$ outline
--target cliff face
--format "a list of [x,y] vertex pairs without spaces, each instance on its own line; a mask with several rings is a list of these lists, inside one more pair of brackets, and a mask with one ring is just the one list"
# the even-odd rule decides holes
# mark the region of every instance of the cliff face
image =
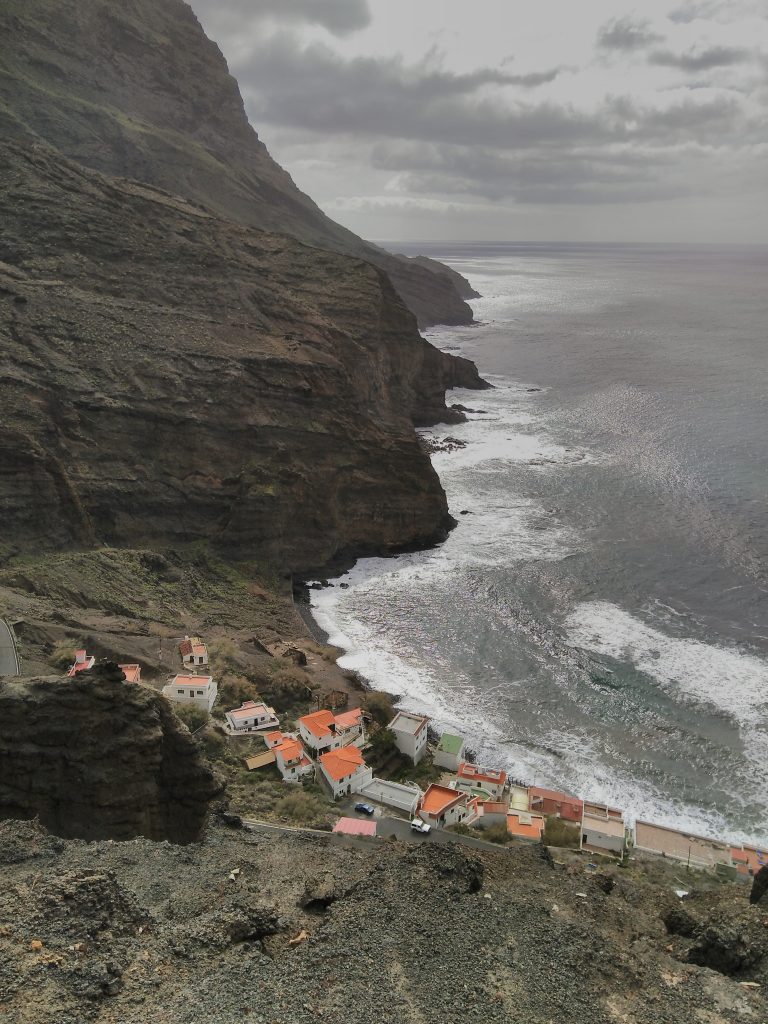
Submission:
[[197,840],[206,822],[210,801],[221,792],[221,785],[202,759],[194,739],[175,717],[165,698],[151,690],[119,681],[123,673],[96,669],[72,679],[0,680],[0,818],[36,818],[50,831],[63,837],[129,839],[138,836],[181,843]]
[[443,537],[451,522],[438,478],[417,442],[411,423],[448,419],[443,390],[456,364],[424,341],[386,276],[369,264],[220,220],[198,206],[134,182],[112,180],[67,161],[48,147],[10,146],[0,150],[0,336],[4,369],[0,381],[0,496],[5,550],[94,544],[167,546],[207,539],[229,553],[296,570],[316,567],[345,552],[384,552],[405,545],[431,543]]
[[0,12],[0,137],[47,142],[72,159],[110,175],[131,177],[194,200],[229,220],[290,235],[313,245],[364,258],[387,272],[401,296],[422,326],[432,323],[469,323],[472,319],[463,280],[437,264],[390,255],[330,220],[273,160],[247,121],[240,92],[218,47],[205,36],[190,7],[180,0],[4,0]]

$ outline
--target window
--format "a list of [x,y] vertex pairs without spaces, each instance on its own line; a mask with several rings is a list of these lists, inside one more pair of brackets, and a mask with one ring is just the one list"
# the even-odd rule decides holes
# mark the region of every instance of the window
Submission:
[[204,690],[198,690],[197,693],[198,696],[204,696]]
[[178,694],[183,696],[185,691],[183,689],[179,689],[178,692]]

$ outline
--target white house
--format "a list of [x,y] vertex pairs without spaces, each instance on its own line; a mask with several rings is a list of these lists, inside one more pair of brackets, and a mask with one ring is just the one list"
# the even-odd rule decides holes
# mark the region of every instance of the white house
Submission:
[[606,852],[623,857],[626,847],[626,830],[622,812],[604,805],[585,803],[582,819],[580,841],[580,848],[596,852]]
[[203,667],[208,665],[208,653],[207,648],[200,637],[194,636],[185,636],[184,640],[179,643],[179,650],[183,664],[188,667]]
[[227,724],[227,731],[233,735],[240,735],[259,731],[265,729],[273,729],[280,724],[274,709],[262,702],[247,701],[242,703],[240,707],[226,712],[225,717]]
[[404,711],[398,711],[388,727],[394,734],[397,749],[412,760],[415,765],[424,757],[427,747],[428,727],[429,719],[425,716],[420,716]]
[[443,767],[454,773],[458,770],[460,763],[465,759],[465,741],[461,736],[443,732],[433,758],[433,763],[438,766]]
[[322,753],[318,761],[319,767],[335,798],[352,793],[360,792],[364,788],[372,781],[372,769],[366,765],[359,748],[353,744]]
[[507,780],[507,773],[503,771],[479,767],[467,762],[462,762],[458,768],[455,787],[472,795],[477,795],[485,800],[498,801],[502,799]]
[[421,801],[418,813],[422,820],[438,828],[445,828],[451,825],[470,822],[477,817],[477,809],[476,802],[470,799],[467,794],[458,790],[432,783],[427,789]]
[[408,813],[412,818],[416,813],[419,802],[424,794],[420,787],[414,783],[408,783],[404,784],[374,777],[371,781],[360,793],[366,800],[372,800]]
[[285,782],[298,783],[305,777],[314,777],[314,766],[306,754],[301,744],[298,740],[289,737],[283,739],[281,743],[271,748],[275,758],[275,763]]
[[211,676],[182,675],[178,674],[170,683],[163,687],[162,693],[169,699],[175,702],[187,704],[192,703],[210,712],[215,702],[217,695],[217,685]]
[[73,677],[81,672],[90,670],[93,666],[95,662],[95,656],[88,656],[86,649],[80,649],[75,652],[75,661],[70,667],[67,673],[68,677]]
[[335,715],[331,711],[323,709],[301,717],[298,721],[299,734],[303,743],[316,756],[352,744],[362,746],[366,740],[361,708]]

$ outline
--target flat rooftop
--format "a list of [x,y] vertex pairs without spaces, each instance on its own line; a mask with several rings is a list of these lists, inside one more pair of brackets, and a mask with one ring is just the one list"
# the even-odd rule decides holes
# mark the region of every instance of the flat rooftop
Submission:
[[395,716],[388,728],[410,734],[415,734],[428,724],[428,717],[415,715],[408,712],[399,711]]

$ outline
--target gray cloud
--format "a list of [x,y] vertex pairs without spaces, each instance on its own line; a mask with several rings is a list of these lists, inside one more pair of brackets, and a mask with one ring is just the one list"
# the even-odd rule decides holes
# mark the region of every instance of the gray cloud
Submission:
[[[456,73],[429,66],[410,67],[398,59],[355,58],[346,62],[325,46],[313,45],[302,48],[293,37],[283,34],[260,44],[236,70],[256,121],[313,131],[368,137],[383,136],[438,141],[450,140],[467,145],[488,143],[500,146],[519,146],[552,140],[606,137],[606,128],[599,119],[553,103],[526,104],[499,95],[485,96],[487,86],[521,86],[521,77],[531,86],[531,75],[518,75],[490,67],[467,73]],[[554,78],[554,70],[535,74],[536,80]]]
[[226,4],[219,0],[192,0],[192,5],[196,13],[205,22],[215,24],[229,23],[237,25],[241,30],[250,23],[267,18],[280,22],[306,22],[320,25],[337,35],[345,35],[368,26],[372,20],[367,0],[227,0]]
[[713,46],[708,48],[696,50],[690,50],[684,53],[676,54],[668,50],[660,50],[652,52],[648,58],[649,63],[655,65],[675,68],[690,72],[699,72],[721,67],[731,66],[743,63],[751,59],[752,55],[750,51],[743,48],[720,46]]
[[763,0],[683,0],[685,1],[667,15],[672,22],[680,24],[687,24],[697,20],[711,20],[723,23],[734,21],[742,17],[760,17],[765,19],[768,15]]
[[613,50],[627,52],[642,50],[655,43],[660,41],[664,38],[650,28],[650,21],[633,18],[629,16],[612,19],[604,24],[598,32],[597,41],[598,47],[605,50]]

